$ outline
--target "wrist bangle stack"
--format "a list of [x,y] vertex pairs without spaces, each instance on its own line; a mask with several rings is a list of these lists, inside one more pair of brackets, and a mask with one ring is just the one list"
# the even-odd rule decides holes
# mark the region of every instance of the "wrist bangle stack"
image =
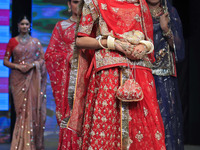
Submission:
[[103,49],[107,50],[109,48],[104,47],[101,43],[102,36],[100,36],[100,38],[98,40],[99,44]]
[[115,40],[116,39],[110,36],[108,36],[107,41],[107,43],[108,49],[115,50],[115,45],[114,44]]
[[153,52],[154,48],[154,46],[152,42],[144,40],[142,40],[138,43],[143,44],[147,47],[147,53],[145,54],[149,54]]
[[170,28],[166,33],[164,32],[162,33],[164,37],[168,38],[166,39],[171,39],[173,35],[172,30]]

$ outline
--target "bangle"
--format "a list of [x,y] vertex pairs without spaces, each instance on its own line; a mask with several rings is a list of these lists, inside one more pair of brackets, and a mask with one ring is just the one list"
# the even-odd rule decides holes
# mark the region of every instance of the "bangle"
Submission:
[[104,47],[101,43],[102,36],[100,36],[100,38],[98,40],[99,44],[103,49],[107,50],[109,48]]
[[147,47],[147,53],[145,54],[149,54],[153,52],[154,48],[154,46],[152,42],[144,40],[142,40],[138,43],[143,44]]
[[172,30],[170,28],[166,33],[164,32],[162,33],[164,37],[166,37],[168,39],[172,38],[173,34],[172,35]]
[[107,43],[108,49],[115,50],[115,45],[114,44],[115,38],[114,38],[110,36],[108,36],[107,41]]
[[33,67],[35,67],[35,63],[32,63]]

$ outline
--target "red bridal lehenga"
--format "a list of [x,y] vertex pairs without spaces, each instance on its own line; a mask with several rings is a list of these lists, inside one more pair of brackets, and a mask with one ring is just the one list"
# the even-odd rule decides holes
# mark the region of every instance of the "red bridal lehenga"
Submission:
[[68,129],[67,128],[67,123],[69,119],[70,115],[70,112],[72,108],[72,96],[69,94],[68,96],[68,88],[70,91],[69,82],[70,71],[71,69],[70,60],[72,56],[73,52],[75,36],[75,27],[76,23],[69,20],[65,21],[61,21],[57,23],[53,31],[51,39],[46,52],[45,55],[45,59],[47,70],[49,74],[53,91],[53,95],[55,99],[56,107],[56,115],[58,124],[60,128],[58,150],[78,150],[80,145],[81,145],[81,138],[77,136],[77,134]]
[[25,73],[15,69],[12,69],[10,76],[10,85],[15,107],[16,115],[16,120],[11,146],[11,150],[44,150],[44,138],[43,136],[46,117],[46,70],[44,60],[44,56],[43,49],[40,42],[36,39],[29,36],[25,42],[18,42],[15,38],[11,38],[9,42],[7,47],[5,56],[8,60],[12,55],[13,63],[17,64],[30,63],[35,63],[36,67]]
[[[145,56],[145,59],[132,61],[128,59],[122,54],[117,52],[104,49],[98,50],[74,51],[74,57],[72,65],[72,70],[76,71],[76,82],[73,109],[68,125],[68,127],[77,132],[82,133],[83,137],[82,145],[81,149],[86,150],[115,150],[119,149],[128,150],[165,150],[164,128],[156,96],[156,91],[153,77],[150,68],[154,60],[153,53]],[[78,30],[78,36],[87,36],[96,37],[99,35],[106,36],[110,35],[118,39],[127,38],[127,36],[133,36],[135,31],[139,31],[145,35],[145,40],[153,41],[153,26],[150,12],[149,11],[145,0],[84,0],[82,12]],[[136,80],[142,88],[144,95],[143,101],[138,102],[122,102],[116,98],[116,92],[119,86],[125,82],[129,77],[129,73],[133,77],[135,73]],[[69,85],[73,84],[70,79]]]

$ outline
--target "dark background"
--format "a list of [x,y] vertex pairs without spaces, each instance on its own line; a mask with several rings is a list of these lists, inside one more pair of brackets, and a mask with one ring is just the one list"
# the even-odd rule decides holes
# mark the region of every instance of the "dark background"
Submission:
[[[200,0],[170,0],[177,10],[179,14],[182,21],[185,43],[186,50],[185,56],[185,60],[182,62],[177,64],[177,68],[179,84],[179,88],[181,97],[184,117],[184,143],[194,145],[200,145],[200,99],[200,73],[198,70],[200,69],[198,60],[200,60],[200,37],[199,39],[200,31],[200,7],[199,9],[200,4]],[[31,17],[32,7],[32,0],[13,0],[12,9],[12,22],[11,24],[12,36],[16,36],[18,34],[17,30],[17,20],[21,14],[26,14]],[[13,110],[11,113],[11,134],[13,129],[15,118],[15,114]]]
[[178,70],[179,88],[182,102],[184,117],[184,132],[185,144],[187,144],[200,145],[200,136],[199,138],[200,132],[200,90],[199,86],[200,82],[200,73],[198,70],[200,69],[198,60],[200,60],[200,49],[199,45],[200,43],[199,39],[200,31],[200,10],[199,5],[200,7],[200,1],[198,0],[173,0],[173,4],[177,10],[179,14],[182,21],[185,41],[186,51],[185,56],[186,56],[184,61],[178,64],[177,65]]

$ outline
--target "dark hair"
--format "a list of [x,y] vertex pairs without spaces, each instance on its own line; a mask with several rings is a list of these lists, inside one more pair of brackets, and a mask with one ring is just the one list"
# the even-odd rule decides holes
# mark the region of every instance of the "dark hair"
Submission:
[[27,19],[29,22],[29,24],[30,22],[31,24],[30,19],[27,15],[23,15],[21,16],[20,16],[17,22],[18,23],[20,23],[23,19]]

